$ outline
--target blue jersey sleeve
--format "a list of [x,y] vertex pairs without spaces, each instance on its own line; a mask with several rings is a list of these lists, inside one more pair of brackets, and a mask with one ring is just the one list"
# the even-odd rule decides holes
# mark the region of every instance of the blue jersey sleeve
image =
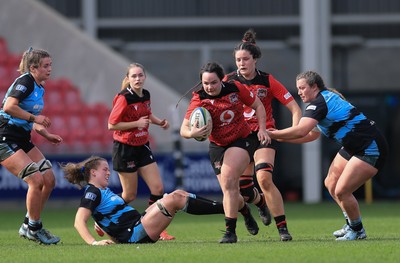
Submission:
[[9,97],[13,97],[19,99],[17,100],[21,101],[25,99],[33,92],[34,88],[34,83],[31,79],[27,77],[25,77],[17,79],[13,86],[12,86],[8,95]]
[[85,190],[83,197],[81,199],[80,206],[78,207],[83,207],[88,209],[92,211],[93,212],[96,207],[100,204],[101,198],[101,194],[100,190],[96,187],[92,185],[89,185]]
[[326,118],[328,112],[328,108],[326,102],[321,94],[319,93],[317,97],[307,105],[304,112],[303,117],[307,117],[312,118],[318,121],[319,122],[325,118]]

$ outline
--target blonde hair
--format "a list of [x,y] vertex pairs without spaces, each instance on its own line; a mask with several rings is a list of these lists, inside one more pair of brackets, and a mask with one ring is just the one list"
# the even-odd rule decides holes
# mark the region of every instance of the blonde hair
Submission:
[[41,59],[48,57],[49,57],[51,58],[50,54],[46,51],[41,49],[33,49],[31,46],[29,49],[24,52],[21,60],[19,65],[19,69],[18,70],[20,74],[24,74],[25,73],[30,72],[30,67],[32,66],[37,69],[40,65]]
[[129,86],[129,82],[128,78],[129,72],[131,68],[138,67],[142,69],[145,75],[146,73],[144,67],[144,66],[139,63],[132,63],[127,67],[127,71],[125,76],[123,80],[122,79],[121,90],[122,90],[128,87]]
[[78,163],[74,163],[70,162],[66,164],[60,164],[61,167],[65,174],[64,177],[66,180],[72,184],[77,185],[80,189],[87,185],[90,179],[90,170],[93,169],[97,169],[100,164],[101,161],[106,161],[106,159],[98,156],[92,156],[83,161]]

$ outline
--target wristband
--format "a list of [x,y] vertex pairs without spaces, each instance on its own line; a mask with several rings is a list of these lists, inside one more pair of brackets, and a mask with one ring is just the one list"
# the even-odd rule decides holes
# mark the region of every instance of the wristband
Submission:
[[97,245],[99,243],[95,240],[90,244],[93,245]]
[[29,121],[28,119],[29,122],[34,122],[35,121],[35,117],[32,113],[29,117]]

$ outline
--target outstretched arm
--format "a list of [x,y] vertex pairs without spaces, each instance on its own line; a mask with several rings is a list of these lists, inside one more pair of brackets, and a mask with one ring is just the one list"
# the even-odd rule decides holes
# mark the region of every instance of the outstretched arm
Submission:
[[316,139],[320,136],[314,129],[317,124],[318,124],[317,120],[307,117],[303,117],[297,126],[293,126],[285,129],[279,130],[268,131],[269,135],[273,139],[279,140],[287,142],[300,143],[308,142]]
[[296,126],[299,122],[302,116],[302,114],[301,110],[299,106],[295,100],[292,101],[285,105],[287,109],[291,112],[292,116],[292,126]]
[[92,235],[89,230],[87,226],[87,222],[91,215],[91,211],[90,210],[86,208],[80,207],[77,212],[76,214],[74,226],[82,238],[87,244],[92,245],[107,245],[115,243],[111,240],[106,240],[96,241],[96,240]]

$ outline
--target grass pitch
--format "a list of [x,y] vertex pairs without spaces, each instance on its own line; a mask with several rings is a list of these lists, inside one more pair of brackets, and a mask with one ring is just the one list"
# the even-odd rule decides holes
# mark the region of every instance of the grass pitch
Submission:
[[[254,216],[257,217],[260,229],[258,235],[252,236],[245,230],[243,219],[239,218],[237,232],[239,241],[235,244],[219,244],[218,240],[223,236],[224,222],[223,215],[201,216],[190,215],[180,212],[168,228],[169,233],[176,236],[176,241],[160,241],[154,244],[97,246],[90,246],[85,244],[73,227],[76,208],[48,208],[43,214],[44,226],[61,237],[62,241],[57,245],[45,246],[18,237],[18,231],[25,212],[22,205],[17,207],[0,208],[0,262],[18,263],[43,262],[49,263],[58,262],[147,262],[172,262],[176,263],[185,262],[229,263],[236,262],[355,262],[400,262],[400,204],[396,202],[378,202],[368,205],[361,203],[360,205],[368,238],[364,240],[348,242],[335,242],[332,232],[343,225],[344,220],[339,209],[334,203],[327,202],[314,205],[307,205],[300,203],[285,203],[288,227],[294,239],[290,242],[281,242],[275,226],[263,226],[257,214],[257,210],[252,206]],[[137,206],[141,211],[145,206]],[[93,232],[94,237],[101,239]]]

